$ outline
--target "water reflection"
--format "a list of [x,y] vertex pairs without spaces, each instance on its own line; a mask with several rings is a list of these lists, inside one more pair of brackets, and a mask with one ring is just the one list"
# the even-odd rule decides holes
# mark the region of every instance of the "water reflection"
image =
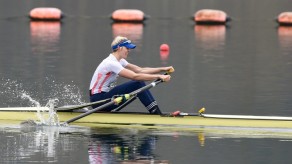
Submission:
[[[32,162],[41,163],[54,162],[61,163],[65,161],[71,160],[75,157],[67,154],[79,154],[78,157],[80,161],[74,161],[77,163],[84,163],[84,158],[88,160],[88,162],[93,164],[98,163],[135,163],[139,162],[148,163],[168,163],[168,160],[157,160],[157,156],[154,153],[158,139],[158,135],[152,135],[150,131],[142,131],[131,129],[107,128],[91,128],[75,126],[66,127],[48,126],[20,126],[16,125],[10,126],[6,126],[0,125],[0,136],[1,140],[0,145],[2,149],[0,149],[0,162],[10,162],[14,163],[23,162]],[[89,154],[81,158],[79,155],[85,154]]]
[[31,23],[30,21],[31,41],[32,53],[35,54],[43,54],[47,52],[55,52],[59,50],[59,45],[58,47],[60,37],[61,27],[61,23],[57,21],[55,22],[48,22],[36,21],[32,21]]
[[67,134],[70,134],[71,137],[76,133],[84,133],[89,130],[86,128],[79,129],[74,128],[45,126],[21,126],[13,125],[15,126],[4,127],[0,127],[0,132],[1,144],[0,155],[1,153],[0,163],[4,162],[5,163],[34,162],[38,163],[47,162],[58,162],[58,157],[67,152],[71,152],[78,148],[78,143],[72,142],[71,138]]
[[[166,140],[171,140],[170,148],[184,141],[191,144],[186,145],[182,148],[188,147],[193,151],[200,149],[209,148],[211,144],[217,144],[213,142],[220,139],[236,138],[238,142],[246,138],[275,138],[280,141],[291,141],[292,137],[292,130],[282,129],[277,129],[233,128],[199,127],[196,129],[183,131],[177,131],[153,129],[120,128],[112,127],[86,127],[76,126],[64,127],[48,126],[26,127],[20,127],[17,125],[4,125],[0,121],[0,136],[1,140],[0,145],[0,163],[13,163],[26,162],[45,163],[52,162],[61,163],[71,161],[77,163],[104,163],[170,163],[171,159],[164,159],[159,152],[159,144],[163,144]],[[180,150],[180,146],[175,149],[179,152],[185,150]],[[70,154],[78,154],[76,157]],[[176,158],[174,156],[172,160]]]
[[2,155],[4,154],[4,156],[0,158],[4,162],[8,162],[27,161],[23,159],[27,159],[32,156],[36,155],[37,151],[35,150],[41,150],[43,156],[48,160],[48,158],[56,156],[55,155],[55,145],[56,147],[55,139],[59,137],[59,133],[58,133],[57,129],[52,128],[48,129],[46,129],[46,133],[42,130],[35,128],[30,128],[26,127],[28,128],[21,129],[17,131],[19,129],[6,129],[5,133],[1,134],[1,143],[3,144],[0,146],[6,149],[6,151],[0,150]]
[[292,51],[292,27],[288,26],[281,26],[279,27],[278,28],[278,33],[279,43],[283,53],[285,54],[283,55],[291,55]]
[[221,50],[224,48],[225,44],[225,40],[226,26],[224,25],[196,25],[194,28],[194,30],[196,42],[199,46],[200,47],[207,50]]
[[136,50],[140,51],[142,45],[141,41],[143,37],[143,26],[145,26],[141,23],[114,23],[112,24],[112,28],[113,38],[115,38],[117,36],[122,36],[126,37],[136,44],[137,46]]
[[[118,129],[98,129],[98,134],[92,134],[90,138],[89,149],[88,148],[89,159],[90,163],[94,164],[97,163],[107,163],[105,162],[113,163],[116,161],[134,163],[140,161],[144,161],[148,163],[153,162],[151,163],[157,162],[156,157],[153,151],[156,149],[156,143],[159,138],[155,135],[149,135],[148,133],[144,133],[137,130],[125,129],[124,130]],[[167,163],[167,161],[163,160],[159,160],[160,163]],[[111,132],[115,131],[114,134]]]
[[220,51],[223,51],[225,44],[225,40],[226,26],[224,25],[195,25],[194,27],[194,31],[196,46],[197,46],[205,51],[216,51],[216,53],[202,53],[204,60],[203,62],[207,63],[219,57],[223,57],[224,55],[224,53],[220,53]]
[[168,64],[169,52],[170,51],[166,51],[160,50],[160,58],[162,62],[162,65],[167,65]]

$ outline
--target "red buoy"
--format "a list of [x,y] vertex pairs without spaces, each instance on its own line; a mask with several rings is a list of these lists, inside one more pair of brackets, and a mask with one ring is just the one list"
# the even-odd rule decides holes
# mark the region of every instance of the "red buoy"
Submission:
[[60,9],[56,8],[44,8],[40,7],[42,8],[35,8],[30,11],[29,16],[32,20],[51,21],[57,21],[62,19],[63,15]]
[[113,12],[111,17],[114,21],[119,22],[143,22],[146,18],[143,12],[139,10],[135,9],[120,9],[118,10],[117,10]]
[[168,59],[169,53],[169,49],[170,49],[168,44],[161,44],[160,49],[160,56],[161,60],[165,61],[166,60]]
[[277,20],[280,25],[291,25],[292,27],[292,12],[282,12],[284,13],[280,13],[278,16]]
[[166,44],[162,44],[160,47],[160,51],[169,51],[169,46]]
[[207,9],[203,9],[198,11],[194,14],[194,21],[198,24],[224,24],[228,21],[230,20],[225,12],[219,10]]

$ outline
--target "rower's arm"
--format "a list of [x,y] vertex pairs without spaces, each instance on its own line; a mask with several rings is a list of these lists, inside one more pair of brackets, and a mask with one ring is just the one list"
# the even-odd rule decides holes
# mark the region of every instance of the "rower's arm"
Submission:
[[170,79],[170,75],[154,74],[137,73],[133,71],[126,68],[124,68],[124,69],[120,71],[119,76],[123,76],[122,77],[134,80],[143,81],[148,81],[152,80],[161,79],[164,81],[169,81]]
[[152,74],[156,74],[161,72],[164,71],[174,70],[175,69],[171,66],[167,67],[154,67],[156,68],[149,67],[140,67],[136,65],[132,64],[129,63],[126,67],[128,69],[136,73]]

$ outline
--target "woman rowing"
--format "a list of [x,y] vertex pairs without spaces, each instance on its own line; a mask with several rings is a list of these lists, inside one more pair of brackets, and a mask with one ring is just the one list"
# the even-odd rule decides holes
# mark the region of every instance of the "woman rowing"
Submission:
[[[140,67],[136,65],[129,63],[126,59],[131,49],[133,49],[137,46],[130,42],[130,40],[125,37],[117,36],[113,41],[111,45],[112,53],[99,64],[94,73],[90,85],[90,101],[93,102],[102,100],[110,98],[116,95],[120,95],[127,94],[140,88],[146,85],[144,81],[149,81],[153,80],[160,79],[166,82],[170,80],[171,76],[159,74],[160,72],[174,70],[172,66],[151,68],[149,67]],[[150,91],[146,90],[136,95],[151,114],[162,114],[157,104]],[[116,81],[119,76],[129,79],[131,81],[116,86]],[[114,105],[110,107],[102,110],[103,111],[111,111],[118,106]],[[92,107],[95,108],[100,105],[96,105]]]

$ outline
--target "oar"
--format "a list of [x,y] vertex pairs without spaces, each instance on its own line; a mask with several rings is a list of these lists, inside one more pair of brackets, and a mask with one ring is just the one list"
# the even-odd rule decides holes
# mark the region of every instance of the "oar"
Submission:
[[66,106],[54,108],[56,111],[68,111],[73,110],[80,109],[94,105],[105,102],[111,100],[109,99],[111,98],[99,101],[88,103],[83,104],[79,105]]
[[112,112],[118,112],[119,111],[134,101],[137,97],[137,96],[138,95],[134,96],[131,98],[127,100],[127,101],[120,105],[116,108],[111,111]]
[[[157,80],[147,85],[132,92],[131,93],[122,95],[115,98],[111,101],[96,108],[88,111],[86,113],[80,114],[80,115],[65,122],[62,124],[66,124],[65,125],[75,121],[91,114],[98,111],[115,104],[118,104],[124,100],[122,99],[126,99],[127,100],[131,98],[144,91],[156,86],[158,84],[162,82],[164,82],[160,79]],[[170,74],[170,71],[169,72]]]

